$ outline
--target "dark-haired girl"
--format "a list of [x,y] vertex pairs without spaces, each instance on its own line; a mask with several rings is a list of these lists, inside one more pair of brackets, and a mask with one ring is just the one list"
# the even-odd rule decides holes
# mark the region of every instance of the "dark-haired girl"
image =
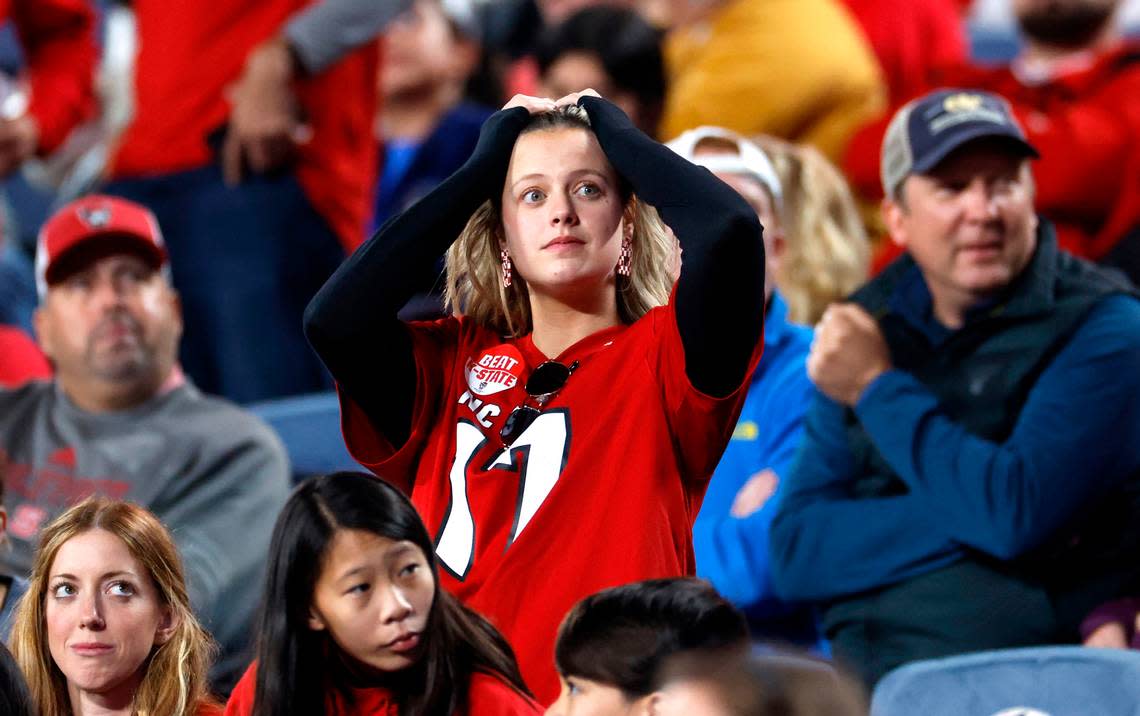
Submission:
[[399,492],[379,479],[360,473],[338,473],[308,481],[295,490],[277,520],[270,549],[266,589],[258,625],[257,658],[234,690],[226,709],[226,715],[282,716],[289,714],[436,716],[456,715],[527,716],[541,712],[524,686],[511,648],[492,625],[439,589],[432,543],[412,504]]

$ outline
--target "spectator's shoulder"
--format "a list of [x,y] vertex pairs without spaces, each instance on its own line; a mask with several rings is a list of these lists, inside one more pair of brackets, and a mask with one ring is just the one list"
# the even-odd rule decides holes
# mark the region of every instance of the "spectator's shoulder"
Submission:
[[16,387],[8,388],[0,388],[0,412],[8,416],[17,411],[21,412],[33,410],[45,404],[54,392],[52,381],[33,380]]
[[1135,369],[1140,363],[1140,298],[1126,293],[1118,293],[1103,297],[1090,309],[1065,343],[1053,364],[1063,371],[1081,371],[1113,386],[1113,394],[1122,398],[1140,395],[1140,372]]
[[186,393],[182,398],[183,407],[179,411],[185,413],[180,419],[188,430],[194,430],[207,439],[235,444],[256,444],[283,454],[284,449],[276,433],[262,420],[251,412],[223,398],[204,394],[192,386],[186,386]]
[[1116,293],[1104,297],[1096,303],[1078,327],[1073,339],[1082,341],[1098,352],[1115,352],[1123,349],[1132,352],[1140,349],[1140,297],[1126,293]]

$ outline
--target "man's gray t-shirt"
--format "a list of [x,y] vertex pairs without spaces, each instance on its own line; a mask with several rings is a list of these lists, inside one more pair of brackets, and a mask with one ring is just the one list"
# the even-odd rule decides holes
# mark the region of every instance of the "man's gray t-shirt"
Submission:
[[9,463],[5,496],[11,549],[0,550],[0,573],[28,576],[40,529],[70,506],[92,493],[132,501],[149,509],[170,529],[183,558],[191,599],[198,615],[223,650],[212,676],[219,685],[231,684],[246,666],[250,625],[260,597],[263,567],[274,522],[291,486],[286,454],[275,434],[255,417],[223,400],[205,396],[187,383],[127,411],[97,414],[80,410],[55,383],[34,382],[14,390],[0,390],[0,450]]

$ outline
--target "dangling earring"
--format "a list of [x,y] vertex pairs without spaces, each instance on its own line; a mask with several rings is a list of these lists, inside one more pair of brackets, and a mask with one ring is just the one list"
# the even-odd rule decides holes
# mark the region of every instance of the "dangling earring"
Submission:
[[616,268],[616,274],[629,278],[631,271],[632,238],[631,232],[627,232],[623,238],[618,262]]
[[512,265],[510,257],[505,248],[501,248],[502,279],[504,288],[509,288],[512,283]]

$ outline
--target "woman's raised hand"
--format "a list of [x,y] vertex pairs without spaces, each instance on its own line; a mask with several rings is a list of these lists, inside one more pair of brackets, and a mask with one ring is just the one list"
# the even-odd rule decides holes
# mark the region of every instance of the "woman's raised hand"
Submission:
[[523,107],[531,114],[538,114],[553,111],[556,107],[556,103],[552,100],[548,98],[535,97],[521,94],[516,94],[503,106],[503,110],[509,109],[515,107]]
[[584,96],[601,97],[599,93],[592,88],[587,88],[577,92],[569,94],[553,102],[557,106],[576,105],[579,99]]
[[538,114],[555,110],[558,106],[576,105],[579,99],[584,96],[600,97],[599,93],[591,87],[583,90],[569,94],[557,100],[520,94],[516,94],[503,106],[504,110],[516,107],[524,107],[531,114]]

